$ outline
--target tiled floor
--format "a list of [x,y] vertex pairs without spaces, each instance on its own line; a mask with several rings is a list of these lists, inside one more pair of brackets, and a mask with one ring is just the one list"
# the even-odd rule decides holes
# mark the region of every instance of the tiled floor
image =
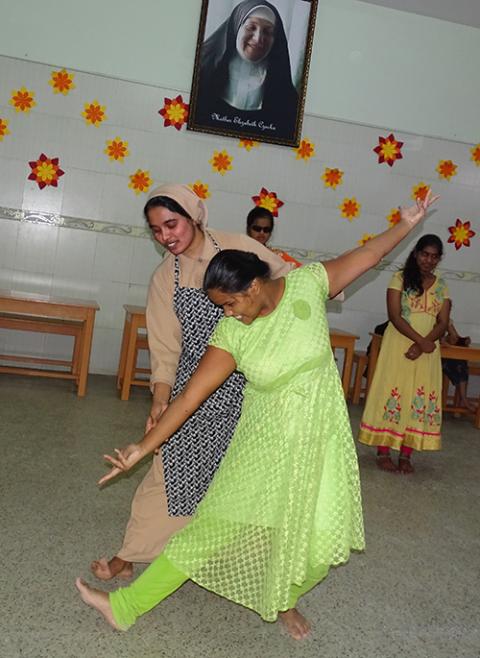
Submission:
[[[479,612],[480,522],[480,435],[467,420],[446,419],[443,451],[416,457],[417,474],[410,478],[378,472],[370,450],[359,446],[367,537],[367,553],[353,556],[347,566],[334,570],[326,581],[303,599],[301,607],[315,625],[311,639],[299,644],[283,636],[276,624],[264,624],[256,615],[189,583],[124,634],[115,632],[81,602],[72,584],[79,573],[92,583],[87,566],[92,558],[114,552],[120,543],[133,492],[147,466],[101,491],[94,484],[104,470],[101,453],[140,436],[148,408],[148,396],[144,390],[136,391],[128,403],[117,400],[113,377],[91,377],[87,398],[75,398],[68,382],[0,377],[0,481],[1,497],[0,518],[2,557],[0,631],[1,658],[297,658],[455,658],[480,656]],[[360,407],[350,409],[354,431],[358,424]]]

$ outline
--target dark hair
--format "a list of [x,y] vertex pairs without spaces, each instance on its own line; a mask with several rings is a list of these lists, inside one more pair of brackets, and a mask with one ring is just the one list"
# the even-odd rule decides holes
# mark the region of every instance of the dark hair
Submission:
[[188,213],[180,204],[173,199],[169,197],[165,196],[156,196],[147,201],[143,211],[145,218],[148,223],[149,220],[148,213],[152,208],[159,207],[164,207],[171,211],[181,215],[187,219],[192,220],[192,219]]
[[216,254],[210,262],[204,275],[203,287],[205,291],[216,289],[229,293],[239,293],[247,290],[255,278],[266,279],[270,277],[270,269],[269,264],[262,260],[254,253],[231,249],[227,249]]
[[440,257],[443,255],[443,244],[440,238],[434,234],[428,234],[421,237],[416,244],[414,248],[410,253],[403,268],[403,286],[404,290],[417,292],[418,296],[422,295],[424,291],[422,277],[421,273],[417,264],[416,257],[417,253],[427,247],[431,246],[436,248]]
[[247,230],[250,229],[256,220],[263,218],[269,219],[272,231],[274,227],[274,217],[270,210],[259,206],[255,206],[247,215]]

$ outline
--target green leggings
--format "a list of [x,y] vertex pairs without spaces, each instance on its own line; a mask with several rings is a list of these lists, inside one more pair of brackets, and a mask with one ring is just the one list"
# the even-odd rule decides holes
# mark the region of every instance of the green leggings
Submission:
[[[130,586],[119,589],[108,595],[115,621],[122,630],[126,630],[135,623],[136,619],[150,610],[175,591],[190,578],[179,570],[162,553]],[[294,608],[299,598],[311,589],[321,580],[326,577],[329,568],[326,564],[308,571],[306,580],[300,585],[291,585],[290,594],[288,605],[285,610]]]

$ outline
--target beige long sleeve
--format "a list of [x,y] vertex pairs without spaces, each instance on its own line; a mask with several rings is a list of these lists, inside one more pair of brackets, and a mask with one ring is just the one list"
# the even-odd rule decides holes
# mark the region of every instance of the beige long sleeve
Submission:
[[[151,278],[148,294],[146,316],[151,365],[151,387],[160,382],[173,386],[182,344],[181,328],[173,307],[174,283],[174,256],[168,253]],[[255,240],[243,234],[234,234],[208,229],[208,233],[215,239],[221,249],[234,249],[253,252],[270,265],[273,279],[283,276],[293,268],[293,264],[285,262],[278,256]],[[184,287],[201,288],[205,272],[209,262],[217,251],[213,243],[207,234],[202,253],[194,259],[183,255],[179,256],[180,272],[180,285]]]

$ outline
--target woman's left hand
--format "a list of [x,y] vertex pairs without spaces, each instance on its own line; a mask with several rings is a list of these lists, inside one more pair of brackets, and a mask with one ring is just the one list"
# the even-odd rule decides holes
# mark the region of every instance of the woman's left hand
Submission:
[[109,455],[103,455],[105,460],[112,464],[113,468],[98,481],[98,485],[101,485],[117,476],[122,472],[126,472],[130,469],[143,458],[144,454],[139,445],[134,443],[128,445],[122,449],[115,449],[116,457]]
[[438,195],[432,197],[432,192],[430,188],[424,199],[418,198],[416,200],[416,204],[408,208],[400,207],[400,211],[401,219],[408,223],[412,227],[419,223],[424,217],[428,209],[439,197]]

